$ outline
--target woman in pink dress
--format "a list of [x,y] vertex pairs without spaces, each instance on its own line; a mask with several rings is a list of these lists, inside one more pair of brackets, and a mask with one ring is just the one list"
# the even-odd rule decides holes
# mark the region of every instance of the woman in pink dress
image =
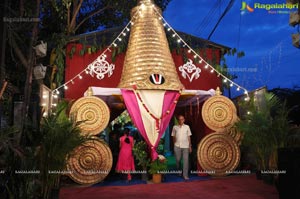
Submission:
[[131,179],[131,171],[135,171],[134,158],[132,153],[132,149],[134,145],[134,140],[130,135],[129,137],[129,132],[130,132],[128,128],[125,128],[124,131],[124,135],[120,137],[120,150],[116,167],[116,171],[119,172],[123,173],[127,173],[127,180],[130,181]]

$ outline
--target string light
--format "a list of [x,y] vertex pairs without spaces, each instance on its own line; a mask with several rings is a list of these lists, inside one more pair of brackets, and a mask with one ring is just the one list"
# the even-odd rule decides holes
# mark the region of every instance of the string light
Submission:
[[[60,94],[59,89],[64,88],[66,91],[68,88],[68,86],[67,85],[71,83],[71,84],[75,84],[75,78],[82,79],[83,79],[83,76],[81,74],[85,72],[87,74],[89,74],[89,70],[92,70],[92,66],[90,63],[89,65],[76,75],[64,84],[58,87],[54,90],[52,92],[52,97],[54,98],[58,98],[59,92]],[[130,24],[133,25],[133,23],[134,22],[130,21],[120,33],[113,41],[98,57],[104,56],[102,57],[106,58],[107,57],[106,53],[107,51],[111,52],[111,46],[117,47],[117,43],[115,42],[122,41],[122,38],[120,37],[124,36],[124,38],[127,34],[126,35],[125,31],[130,31],[129,26]],[[55,104],[52,104],[52,106],[55,106]],[[135,17],[134,15],[133,19]]]
[[[173,33],[173,37],[178,36],[177,41],[178,43],[182,43],[183,46],[188,48],[188,53],[194,52],[194,58],[199,58],[199,64],[203,63],[203,60],[206,64],[205,66],[206,70],[209,66],[211,69],[210,73],[212,73],[217,70],[212,66],[205,62],[203,58],[190,47],[176,32],[161,15],[157,10],[153,3],[152,6],[157,13],[159,17],[159,21],[160,20],[164,21],[163,26],[167,28],[167,31],[172,31]],[[125,31],[129,32],[130,30],[129,25],[134,25],[134,21],[129,21],[127,25],[125,27],[120,33],[113,41],[102,53],[100,56],[107,57],[106,53],[107,51],[112,52],[111,48],[112,46],[117,47],[117,43],[118,41],[122,41],[122,36],[126,36],[127,35]],[[83,78],[81,74],[84,72],[89,75],[89,69],[91,70],[90,65],[84,69],[64,84],[53,90],[52,95],[54,97],[58,97],[60,88],[68,89],[68,88],[67,84],[71,83],[74,84],[74,80],[77,76],[79,80],[80,79],[84,79]],[[241,88],[242,89],[244,90],[244,94],[246,94],[248,99],[248,91],[244,88],[235,83],[231,82],[231,86],[235,85],[236,87],[237,85],[237,90],[238,92]],[[224,82],[227,82],[228,77],[226,77],[222,74],[218,72],[218,77],[220,77],[221,76],[224,80]],[[137,13],[133,18],[133,19],[137,18]]]
[[[194,56],[194,58],[198,57],[200,59],[199,61],[200,65],[202,63],[204,59],[189,46],[178,34],[170,25],[163,17],[157,9],[156,7],[153,7],[155,11],[159,17],[163,22],[164,26],[168,28],[167,29],[168,31],[172,31],[173,35],[175,35],[180,39],[183,44],[183,47],[187,47],[188,49],[188,53],[191,53],[193,50]],[[234,86],[233,85],[237,86],[237,90],[238,92],[241,88],[242,89],[244,90],[244,94],[246,94],[248,98],[248,90],[241,86],[236,83],[233,82],[228,78],[224,75],[218,72],[218,75],[216,76],[220,77],[220,76],[225,80],[223,80],[225,84],[228,80],[231,82],[230,86]],[[211,73],[213,73],[215,71],[217,71],[214,67],[207,63],[206,64],[205,66],[206,70],[209,66],[211,69]]]

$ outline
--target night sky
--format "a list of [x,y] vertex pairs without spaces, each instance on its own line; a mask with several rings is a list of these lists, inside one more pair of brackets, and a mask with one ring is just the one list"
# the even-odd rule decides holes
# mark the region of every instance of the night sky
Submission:
[[[300,50],[292,45],[291,34],[296,33],[299,28],[289,26],[289,9],[272,9],[269,11],[265,9],[254,8],[254,3],[267,4],[281,4],[287,2],[284,0],[268,1],[264,0],[250,1],[243,1],[255,10],[252,13],[247,10],[241,12],[242,1],[236,0],[219,25],[210,40],[219,44],[234,48],[244,52],[245,56],[238,59],[235,57],[227,57],[227,63],[232,73],[238,75],[238,79],[233,81],[249,90],[252,90],[264,86],[270,89],[279,87],[284,88],[292,88],[296,86],[300,87]],[[172,0],[163,14],[168,23],[176,30],[181,31],[206,39],[228,4],[230,0],[215,0],[211,1],[203,0]]]

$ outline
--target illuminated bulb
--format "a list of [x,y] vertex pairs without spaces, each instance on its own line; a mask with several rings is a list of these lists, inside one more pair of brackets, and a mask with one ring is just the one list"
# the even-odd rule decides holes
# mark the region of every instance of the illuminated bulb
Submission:
[[238,92],[240,89],[240,87],[238,87],[237,90]]
[[248,93],[245,89],[244,94],[248,94]]
[[90,72],[86,69],[85,72],[87,74]]
[[201,59],[200,58],[199,63],[202,63],[203,60]]
[[125,36],[126,36],[126,33],[123,32],[122,35]]
[[120,38],[117,39],[120,41],[122,41],[122,39]]
[[198,55],[194,55],[194,58],[198,57],[196,56]]
[[132,23],[131,21],[131,25],[134,25],[133,21]]
[[163,17],[159,17],[159,20],[163,19],[161,18]]
[[59,97],[57,95],[53,95],[53,98],[57,99]]
[[55,103],[53,104],[51,105],[55,107],[58,105]]
[[170,31],[171,29],[172,28],[168,28],[167,31]]
[[217,77],[220,77],[220,73],[218,73]]
[[177,35],[173,34],[172,37],[175,37]]
[[44,112],[43,115],[43,117],[46,117],[48,115],[47,112]]
[[71,83],[74,84],[74,82],[75,81],[71,80]]
[[42,106],[46,106],[46,103],[43,103]]
[[250,115],[252,113],[249,111],[247,111],[247,114]]
[[179,43],[182,41],[179,39],[176,41]]
[[80,80],[81,79],[84,78],[80,75],[78,76]]
[[64,85],[64,89],[67,90],[68,88],[68,86],[66,85]]
[[166,23],[164,23],[163,25],[165,28],[166,24]]
[[60,94],[60,93],[57,89],[56,92],[57,95]]
[[209,67],[207,63],[205,66],[205,70],[206,69]]
[[231,88],[233,85],[233,83],[231,83],[230,86]]
[[210,72],[213,73],[214,71],[212,68]]
[[226,83],[227,81],[227,79],[224,79],[223,82]]
[[117,44],[115,43],[113,43],[114,47],[117,47]]
[[188,53],[191,53],[191,49],[190,50],[189,48]]
[[42,95],[44,96],[41,98],[46,99],[49,97],[47,95]]
[[126,30],[129,31],[131,30],[127,27]]

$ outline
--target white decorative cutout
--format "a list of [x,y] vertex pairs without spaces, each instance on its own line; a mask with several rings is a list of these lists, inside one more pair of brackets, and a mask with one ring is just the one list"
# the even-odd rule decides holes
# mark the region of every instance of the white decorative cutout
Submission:
[[99,56],[95,61],[90,64],[88,68],[90,69],[90,74],[93,78],[95,73],[97,79],[101,80],[102,79],[106,76],[104,75],[107,74],[109,78],[113,73],[114,68],[115,70],[115,66],[114,64],[110,64],[106,61],[106,57],[104,56]]
[[182,77],[186,79],[187,76],[189,80],[191,83],[195,77],[196,80],[197,79],[200,77],[201,69],[197,67],[194,65],[192,60],[190,59],[182,66],[180,66],[178,67],[180,72],[181,72]]

